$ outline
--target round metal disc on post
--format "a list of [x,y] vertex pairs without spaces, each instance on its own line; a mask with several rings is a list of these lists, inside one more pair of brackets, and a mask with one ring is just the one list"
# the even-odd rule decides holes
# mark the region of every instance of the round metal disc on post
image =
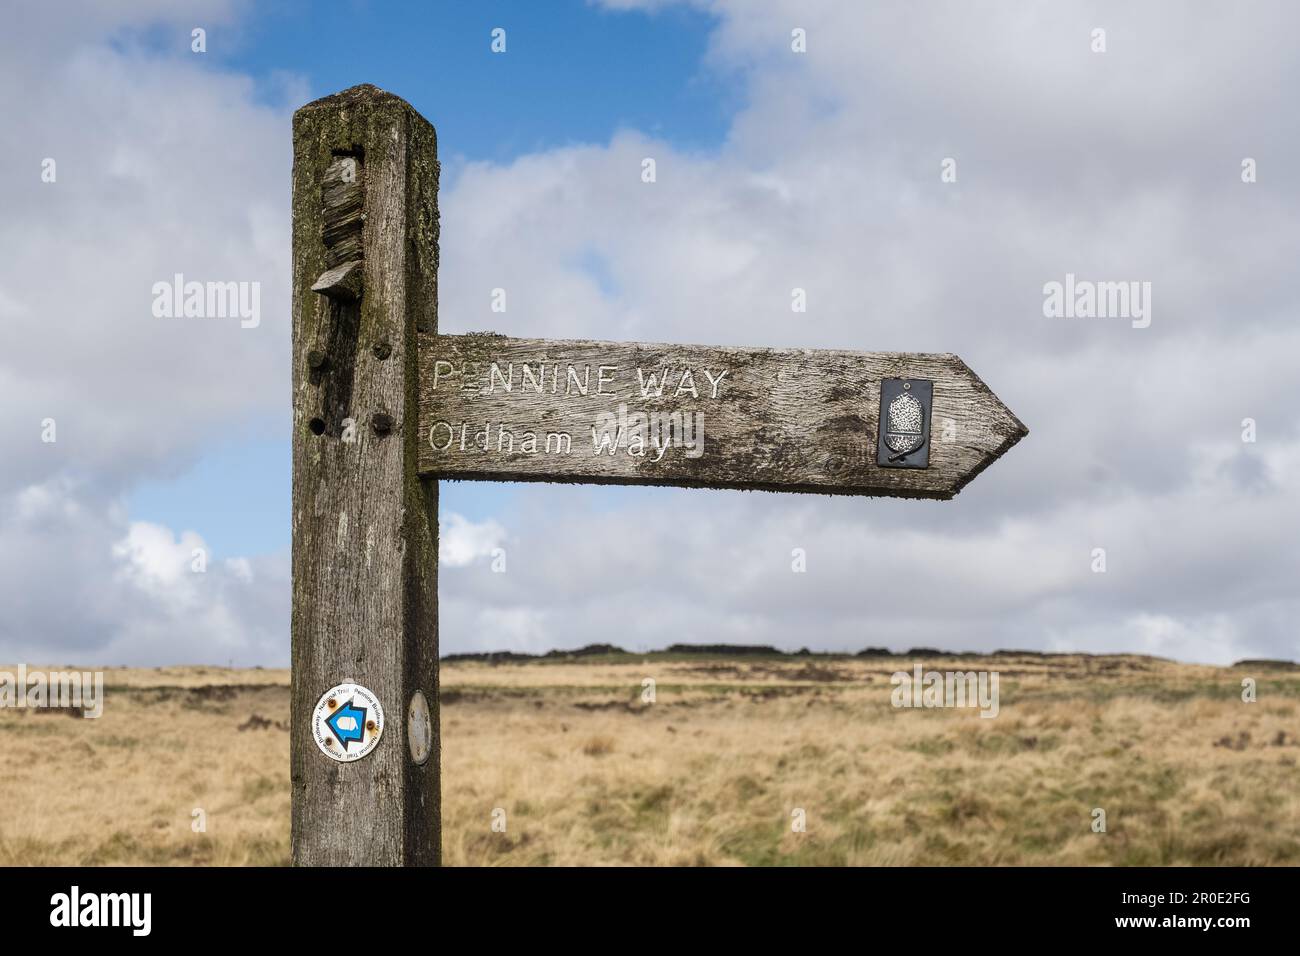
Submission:
[[409,703],[407,715],[407,738],[411,758],[415,764],[422,765],[428,760],[432,746],[432,724],[428,702],[422,690],[416,690]]

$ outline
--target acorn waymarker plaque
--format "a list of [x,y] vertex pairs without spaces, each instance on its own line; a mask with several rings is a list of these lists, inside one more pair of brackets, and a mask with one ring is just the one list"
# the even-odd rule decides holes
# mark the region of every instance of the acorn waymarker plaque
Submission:
[[[293,276],[293,502],[292,843],[295,863],[330,866],[436,864],[441,856],[437,641],[437,479],[606,483],[948,499],[1026,434],[1024,426],[956,355],[551,340],[437,333],[438,168],[434,128],[404,101],[372,86],[360,86],[304,106],[294,117]],[[346,680],[363,684],[386,712],[402,714],[361,758],[342,762],[323,753],[312,733],[313,713],[322,694]]]

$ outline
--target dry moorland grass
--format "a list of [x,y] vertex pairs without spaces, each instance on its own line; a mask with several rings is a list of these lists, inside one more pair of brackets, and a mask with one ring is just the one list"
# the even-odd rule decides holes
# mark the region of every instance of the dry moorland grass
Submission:
[[[519,664],[445,663],[442,672],[444,859],[450,865],[547,864],[1300,864],[1300,670],[1264,667],[1211,668],[1130,656],[937,658],[922,663],[935,670],[996,669],[1001,675],[1001,713],[985,720],[972,710],[895,709],[889,676],[916,663],[910,659],[650,657]],[[288,672],[194,668],[107,671],[105,715],[92,721],[56,711],[0,710],[8,766],[0,781],[0,864],[275,864],[288,862]],[[1258,680],[1258,703],[1241,702],[1241,679]],[[1094,807],[1106,810],[1106,833],[1092,832]],[[206,813],[206,833],[191,829],[196,807]],[[654,704],[642,701],[645,678],[656,681]],[[791,829],[796,809],[807,819],[806,833]]]

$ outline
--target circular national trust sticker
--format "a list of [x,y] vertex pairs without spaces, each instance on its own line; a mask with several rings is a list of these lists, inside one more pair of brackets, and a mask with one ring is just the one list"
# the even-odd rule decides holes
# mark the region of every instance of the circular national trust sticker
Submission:
[[364,686],[350,682],[337,684],[321,696],[313,712],[312,725],[313,738],[321,751],[334,760],[342,762],[355,761],[367,755],[375,748],[383,732],[383,709],[376,696]]

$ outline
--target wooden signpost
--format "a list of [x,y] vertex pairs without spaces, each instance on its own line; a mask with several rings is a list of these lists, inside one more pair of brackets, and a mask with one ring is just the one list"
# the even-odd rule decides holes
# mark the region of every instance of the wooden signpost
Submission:
[[332,866],[437,864],[440,857],[437,590],[437,479],[587,482],[948,499],[1027,433],[1025,427],[955,355],[747,348],[524,339],[485,334],[440,336],[437,331],[438,169],[434,128],[404,101],[372,86],[360,86],[304,106],[294,117],[293,228],[293,376],[292,845],[295,864]]

